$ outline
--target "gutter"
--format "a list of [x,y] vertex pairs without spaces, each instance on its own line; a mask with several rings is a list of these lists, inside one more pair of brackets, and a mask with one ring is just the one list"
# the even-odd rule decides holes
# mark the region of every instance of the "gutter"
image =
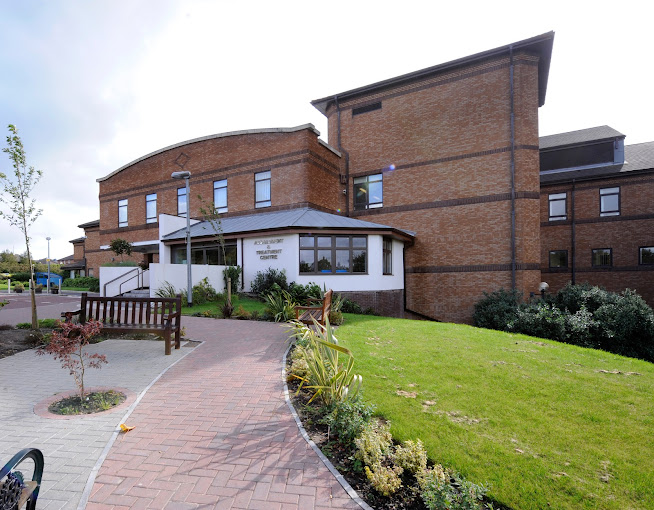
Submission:
[[334,96],[335,105],[337,113],[337,139],[338,151],[345,155],[345,176],[346,180],[345,189],[345,214],[348,218],[350,216],[349,193],[349,178],[350,180],[349,171],[349,152],[343,148],[342,144],[341,135],[341,112],[340,105],[338,99],[338,95]]

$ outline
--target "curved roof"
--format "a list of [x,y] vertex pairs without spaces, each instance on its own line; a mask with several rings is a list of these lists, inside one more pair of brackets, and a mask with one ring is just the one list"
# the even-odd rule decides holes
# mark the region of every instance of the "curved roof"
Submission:
[[594,142],[619,138],[625,138],[625,135],[607,125],[590,128],[552,135],[542,136],[539,139],[539,145],[540,149],[546,149],[586,143],[590,142]]
[[[121,171],[137,163],[159,154],[173,149],[208,140],[244,135],[252,135],[274,133],[291,133],[307,129],[314,132],[318,137],[320,133],[313,124],[309,123],[298,126],[287,128],[266,128],[260,129],[244,130],[215,134],[188,140],[171,145],[155,151],[136,159],[105,176],[97,179],[97,182],[105,181]],[[327,144],[322,144],[324,145],[331,149]]]

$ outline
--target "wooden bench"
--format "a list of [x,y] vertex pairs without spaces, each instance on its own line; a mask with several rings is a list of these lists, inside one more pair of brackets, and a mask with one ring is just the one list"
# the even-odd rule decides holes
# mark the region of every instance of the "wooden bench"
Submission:
[[174,332],[176,350],[180,348],[181,295],[179,294],[174,298],[166,298],[152,297],[148,298],[88,296],[87,293],[82,293],[80,309],[69,312],[64,312],[60,315],[70,322],[74,316],[79,315],[79,322],[83,323],[91,319],[101,322],[103,325],[102,332],[129,333],[151,333],[163,335],[165,343],[165,355],[171,355],[171,337]]
[[[44,457],[40,450],[33,448],[26,448],[17,453],[0,471],[0,495],[5,496],[0,498],[0,510],[15,510],[24,508],[24,504],[27,510],[35,510],[43,473],[44,463]],[[31,459],[34,464],[32,480],[21,480],[23,473],[14,469],[27,459]],[[31,470],[31,465],[26,467]]]
[[314,325],[314,320],[323,326],[325,326],[325,321],[329,316],[331,309],[331,304],[333,291],[330,289],[325,294],[323,299],[310,298],[309,301],[320,302],[321,306],[299,306],[295,307],[296,316],[296,320],[307,325]]

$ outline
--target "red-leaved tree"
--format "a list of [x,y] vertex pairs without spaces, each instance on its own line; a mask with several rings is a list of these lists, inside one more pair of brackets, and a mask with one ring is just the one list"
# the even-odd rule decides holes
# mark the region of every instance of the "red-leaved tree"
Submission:
[[63,368],[68,369],[73,376],[78,387],[81,402],[83,403],[85,394],[84,385],[84,378],[85,370],[89,368],[98,368],[107,363],[106,356],[98,353],[88,353],[84,349],[91,339],[99,335],[102,327],[102,323],[91,320],[84,324],[60,323],[61,331],[55,331],[48,345],[41,349],[37,350],[37,354],[51,354],[55,360],[60,360]]

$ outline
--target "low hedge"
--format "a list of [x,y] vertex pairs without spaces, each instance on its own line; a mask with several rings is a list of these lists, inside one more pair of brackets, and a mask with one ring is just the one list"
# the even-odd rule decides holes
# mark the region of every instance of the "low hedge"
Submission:
[[62,283],[62,287],[79,288],[88,288],[92,292],[99,292],[99,279],[94,277],[78,277],[74,278],[66,278]]

